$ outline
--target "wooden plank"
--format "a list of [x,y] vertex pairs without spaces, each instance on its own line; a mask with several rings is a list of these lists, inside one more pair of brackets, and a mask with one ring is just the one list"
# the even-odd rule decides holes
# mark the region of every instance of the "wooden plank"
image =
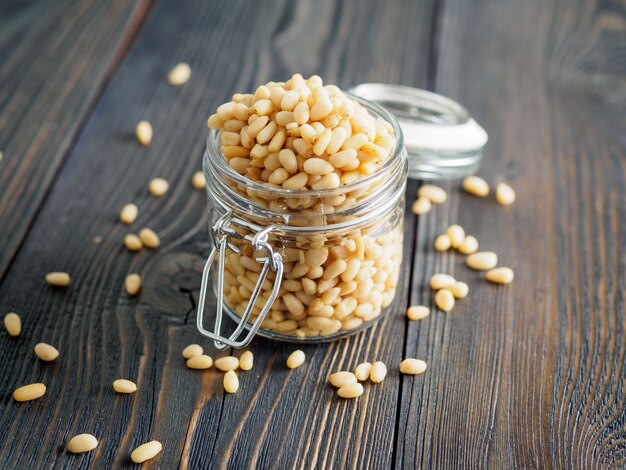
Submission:
[[[439,22],[436,90],[462,100],[491,134],[481,172],[489,182],[510,181],[517,191],[517,202],[507,209],[496,205],[493,196],[483,200],[462,194],[453,183],[449,202],[421,219],[416,245],[411,302],[433,304],[427,280],[434,272],[447,272],[470,283],[470,295],[449,314],[433,313],[430,318],[409,327],[406,354],[426,359],[430,367],[423,376],[403,379],[397,466],[492,468],[622,468],[626,463],[625,433],[626,423],[624,386],[626,346],[624,342],[626,275],[626,147],[619,131],[624,129],[624,62],[616,59],[625,48],[624,9],[608,2],[488,1],[467,2],[447,0]],[[463,265],[463,257],[456,253],[437,254],[432,247],[433,239],[451,223],[459,223],[480,240],[481,248],[498,252],[501,264],[511,266],[517,275],[513,286],[491,286]]]
[[[25,324],[22,338],[0,341],[0,466],[32,468],[55,465],[62,468],[127,467],[131,448],[151,438],[164,442],[164,451],[155,463],[163,468],[221,466],[239,467],[256,462],[260,467],[344,464],[351,467],[391,465],[394,448],[399,379],[395,371],[382,386],[373,386],[361,401],[339,402],[325,382],[330,372],[365,359],[381,359],[394,365],[402,358],[405,300],[399,295],[397,308],[372,330],[346,341],[306,348],[309,358],[306,367],[289,373],[282,365],[291,347],[259,340],[254,345],[257,366],[248,374],[241,374],[242,386],[238,395],[223,397],[220,373],[189,371],[179,355],[184,345],[200,339],[194,325],[194,297],[207,248],[205,195],[190,188],[191,174],[200,167],[208,113],[235,91],[251,89],[254,84],[285,77],[294,72],[319,73],[342,86],[375,80],[421,85],[425,84],[431,3],[398,2],[393,8],[376,2],[319,6],[308,2],[186,2],[184,10],[173,0],[157,2],[139,37],[104,92],[0,289],[0,311],[19,311]],[[154,252],[129,253],[121,246],[124,234],[150,224],[161,236],[163,246]],[[80,432],[90,432],[102,439],[96,452],[77,457],[63,451],[69,437]],[[14,387],[36,381],[48,383],[46,398],[19,406],[9,397]],[[182,59],[192,64],[193,80],[182,88],[168,87],[163,78],[172,65]],[[42,340],[58,345],[62,355],[55,364],[41,364],[32,357],[32,346]],[[151,147],[139,147],[131,135],[136,122],[144,117],[152,122],[155,132]],[[45,272],[66,269],[74,278],[68,290],[52,290],[42,283]],[[145,283],[139,299],[128,299],[121,290],[124,277],[131,272],[141,272]],[[140,216],[130,229],[115,221],[120,207],[131,200],[140,206]],[[169,193],[158,201],[146,193],[149,179],[163,175],[172,183]],[[136,380],[140,388],[134,396],[115,396],[110,383],[119,376]],[[406,250],[413,244],[414,219],[407,218]]]
[[51,2],[4,2],[0,8],[0,149],[4,155],[0,167],[0,280],[4,275],[48,192],[85,119],[106,82],[107,75],[113,71],[147,12],[151,0],[83,1],[60,0]]

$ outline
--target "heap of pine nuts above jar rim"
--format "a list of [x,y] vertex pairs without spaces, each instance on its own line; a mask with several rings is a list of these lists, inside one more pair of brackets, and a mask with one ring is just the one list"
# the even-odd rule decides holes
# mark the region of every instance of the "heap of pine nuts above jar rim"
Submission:
[[235,94],[232,101],[222,104],[208,120],[208,127],[221,130],[221,150],[224,158],[235,171],[251,180],[277,188],[298,191],[331,189],[354,182],[375,172],[389,156],[396,142],[392,126],[384,120],[375,118],[356,101],[350,98],[334,85],[324,85],[320,76],[313,76],[306,80],[298,73],[285,82],[270,82],[257,88],[254,94]]

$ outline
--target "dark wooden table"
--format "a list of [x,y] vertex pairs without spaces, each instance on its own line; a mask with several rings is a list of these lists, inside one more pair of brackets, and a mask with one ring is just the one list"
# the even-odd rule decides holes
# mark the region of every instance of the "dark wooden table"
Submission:
[[[0,3],[0,213],[0,313],[19,311],[25,324],[20,339],[0,333],[0,469],[131,467],[130,450],[151,438],[163,442],[163,452],[147,466],[162,468],[391,468],[626,468],[626,305],[626,4],[621,1],[534,0],[314,1],[98,0],[8,1]],[[191,174],[200,168],[208,114],[233,93],[270,80],[281,80],[296,72],[319,75],[343,87],[370,81],[405,84],[434,90],[461,100],[491,134],[481,174],[490,182],[509,181],[517,190],[517,202],[508,208],[460,193],[458,182],[446,183],[450,200],[419,219],[406,215],[404,291],[392,312],[371,330],[340,342],[304,347],[309,360],[292,372],[283,365],[293,345],[254,340],[255,369],[240,376],[241,388],[236,395],[224,395],[220,373],[187,370],[180,355],[183,346],[201,339],[194,326],[200,271],[208,251],[206,195],[190,187]],[[459,223],[516,271],[515,283],[505,287],[489,285],[464,266],[461,255],[434,252],[432,240],[451,223]],[[468,282],[472,293],[449,314],[435,313],[421,322],[407,322],[403,312],[410,304],[434,304],[427,278],[441,270]],[[339,400],[327,383],[328,373],[379,358],[391,367],[387,380],[354,401]],[[152,226],[162,237],[162,248],[133,255],[122,247],[128,228],[116,221],[120,207],[131,200],[141,207],[136,226]],[[69,437],[86,431],[101,439],[96,451],[76,457],[65,450]],[[49,392],[39,401],[18,404],[10,397],[16,386],[41,380]],[[192,81],[180,89],[168,85],[163,76],[179,60],[192,64]],[[397,366],[407,356],[423,358],[430,367],[421,377],[399,376]],[[156,132],[151,147],[139,147],[132,136],[136,121],[150,119]],[[42,340],[57,345],[62,355],[55,363],[38,362],[31,349]],[[74,280],[68,290],[53,289],[43,283],[44,274],[58,269],[70,272]],[[129,272],[141,272],[145,284],[138,299],[123,295],[123,280]],[[147,194],[147,182],[157,175],[170,180],[171,190],[159,201]],[[115,395],[110,382],[121,376],[135,379],[140,389],[132,396]],[[418,182],[409,183],[408,196],[412,202]]]

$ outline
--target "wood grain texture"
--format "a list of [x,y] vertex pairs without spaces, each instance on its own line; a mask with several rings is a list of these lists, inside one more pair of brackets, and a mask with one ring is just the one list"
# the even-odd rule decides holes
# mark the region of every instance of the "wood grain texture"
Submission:
[[[438,314],[408,329],[406,355],[424,358],[430,365],[424,377],[403,380],[397,466],[495,468],[623,468],[626,464],[626,344],[624,339],[626,276],[626,148],[623,137],[626,100],[624,52],[626,48],[625,5],[608,2],[470,2],[447,0],[441,13],[435,89],[463,101],[491,134],[481,174],[490,182],[509,181],[517,191],[517,202],[507,209],[497,205],[492,197],[482,200],[463,193],[452,183],[450,202],[420,219],[413,269],[412,303],[433,303],[427,279],[435,272],[445,271],[470,284],[470,295],[448,315]],[[459,223],[480,240],[481,248],[498,252],[500,263],[516,270],[514,285],[495,287],[464,266],[461,254],[434,252],[432,242],[450,223]]]
[[[10,267],[0,285],[0,313],[18,311],[25,330],[19,339],[0,334],[0,468],[129,468],[131,449],[153,438],[164,443],[164,451],[147,467],[170,468],[620,468],[626,466],[625,359],[626,226],[625,91],[626,6],[613,2],[447,0],[442,2],[187,1],[159,0],[101,96],[83,128],[68,121],[58,142],[73,142],[77,127],[82,130],[67,159],[55,160],[62,170],[43,175],[50,191],[22,243],[13,241]],[[507,179],[516,188],[518,199],[509,209],[460,193],[456,183],[448,184],[450,200],[418,220],[406,214],[404,288],[391,313],[371,330],[340,342],[303,347],[308,361],[297,370],[283,366],[294,346],[258,339],[253,342],[255,369],[240,374],[241,388],[236,395],[224,395],[221,372],[188,370],[179,352],[189,343],[202,342],[194,325],[200,275],[208,251],[206,197],[190,187],[191,176],[200,166],[208,113],[233,93],[296,72],[319,75],[343,87],[374,80],[432,88],[461,100],[491,133],[482,174],[492,183]],[[459,223],[517,272],[513,286],[492,286],[464,266],[462,255],[433,251],[433,238],[452,223]],[[425,321],[407,323],[403,312],[408,304],[433,304],[428,278],[441,270],[469,283],[471,295],[447,315],[434,311]],[[328,374],[376,358],[387,362],[391,373],[383,384],[369,386],[358,401],[339,400],[327,383]],[[124,235],[148,225],[156,230],[163,241],[159,250],[131,254],[121,246]],[[0,211],[12,224],[0,226],[0,240],[12,240],[17,210],[0,174]],[[70,436],[90,431],[101,440],[95,452],[75,457],[64,450]],[[45,398],[17,405],[10,396],[15,387],[40,380],[49,387]],[[163,77],[180,60],[192,64],[192,81],[179,89],[168,86]],[[398,376],[397,364],[409,355],[427,360],[429,368],[421,377]],[[151,147],[139,147],[131,134],[139,119],[151,120],[155,133]],[[36,359],[31,348],[39,341],[51,342],[61,350],[60,359],[47,365]],[[68,270],[74,280],[68,289],[52,289],[42,281],[46,271]],[[129,201],[139,205],[139,218],[130,228],[117,222],[118,210]],[[133,271],[143,276],[140,296],[131,299],[123,293],[123,278]],[[147,194],[147,183],[157,175],[170,180],[170,191],[158,200]],[[136,381],[140,389],[132,396],[115,395],[111,383],[121,377]],[[49,90],[22,104],[44,108],[53,93]],[[410,182],[407,193],[410,204],[418,184]],[[25,180],[21,172],[13,183],[21,187]],[[23,42],[36,40],[24,32]]]
[[[392,464],[399,390],[397,372],[392,372],[386,384],[372,387],[367,398],[357,401],[338,400],[326,380],[336,368],[352,367],[364,359],[381,359],[391,364],[401,360],[405,325],[403,295],[391,315],[370,331],[343,342],[304,348],[309,358],[303,368],[289,372],[283,364],[293,347],[259,340],[252,345],[257,361],[253,371],[241,374],[241,392],[224,397],[220,373],[187,370],[180,354],[185,344],[201,341],[194,324],[199,275],[208,250],[206,197],[190,187],[191,174],[199,168],[209,112],[234,92],[299,71],[305,74],[319,73],[343,86],[369,80],[425,84],[428,43],[429,4],[397,4],[405,9],[387,8],[375,2],[325,5],[317,10],[312,2],[187,2],[183,10],[174,0],[156,3],[138,39],[105,90],[0,290],[0,311],[15,310],[23,314],[24,336],[0,347],[3,397],[0,406],[0,466],[128,467],[130,450],[151,438],[163,441],[164,451],[154,463],[164,468],[244,467],[255,464],[260,467],[333,465],[387,467]],[[122,246],[123,236],[148,224],[160,234],[163,246],[154,252],[128,253]],[[46,398],[19,406],[9,396],[16,386],[39,380],[48,384]],[[69,437],[87,431],[101,438],[97,451],[78,457],[63,451]],[[163,78],[171,66],[182,59],[192,65],[192,81],[181,89],[168,86]],[[40,339],[57,345],[62,357],[54,364],[37,363],[30,351]],[[155,132],[151,147],[144,148],[135,143],[132,133],[138,119],[150,119]],[[74,279],[68,290],[49,289],[42,281],[46,271],[67,270]],[[140,272],[145,282],[140,298],[130,299],[123,294],[122,281],[129,272]],[[133,396],[115,396],[110,383],[120,376],[136,381],[140,390]],[[131,201],[139,205],[139,217],[130,229],[116,221],[120,207]],[[172,188],[162,199],[154,199],[147,192],[148,181],[157,175],[169,179]],[[413,224],[408,224],[405,250],[411,249]],[[374,42],[371,31],[379,31],[385,39]],[[396,41],[412,45],[412,50],[395,47]],[[361,60],[364,45],[372,53]],[[398,23],[407,27],[395,32]]]
[[40,1],[4,2],[0,5],[0,149],[4,156],[0,165],[0,280],[4,275],[56,177],[59,169],[92,107],[106,81],[107,74],[112,73],[146,13],[151,0],[118,0],[106,2],[98,0],[57,0],[50,2]]

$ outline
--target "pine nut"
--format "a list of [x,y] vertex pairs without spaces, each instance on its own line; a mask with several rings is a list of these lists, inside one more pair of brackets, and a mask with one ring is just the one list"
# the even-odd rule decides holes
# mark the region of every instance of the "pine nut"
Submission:
[[469,291],[469,286],[464,282],[458,281],[451,285],[446,288],[452,293],[455,298],[464,298],[468,295]]
[[511,186],[506,183],[499,183],[496,187],[496,199],[499,204],[504,206],[508,206],[512,204],[515,200],[516,196],[515,192]]
[[332,172],[334,169],[332,165],[328,162],[322,159],[318,158],[308,158],[304,163],[303,168],[308,174],[315,175],[325,175]]
[[337,395],[342,398],[348,398],[346,399],[356,398],[360,396],[364,393],[364,389],[361,383],[356,382],[351,384],[345,385],[337,390]]
[[239,358],[232,356],[225,356],[219,358],[215,360],[215,367],[224,372],[229,371],[233,371],[239,368]]
[[211,368],[213,365],[213,361],[211,357],[205,354],[196,355],[191,357],[187,360],[186,364],[188,368],[193,369],[202,370]]
[[288,358],[287,361],[287,367],[291,369],[294,369],[300,367],[305,361],[306,357],[304,352],[300,350],[295,350],[297,351],[292,352]]
[[446,234],[441,234],[435,239],[434,246],[437,251],[444,252],[450,249],[451,245],[451,241],[448,235]]
[[423,215],[427,213],[432,209],[432,205],[429,199],[425,197],[420,197],[416,199],[412,206],[412,213],[415,215]]
[[165,179],[161,178],[155,178],[150,181],[149,186],[149,192],[154,196],[159,197],[164,195],[168,191],[169,187],[169,183]]
[[138,293],[141,288],[142,282],[141,277],[137,274],[132,273],[128,275],[125,280],[125,285],[126,291],[129,296],[134,296]]
[[370,377],[371,382],[375,383],[379,383],[383,381],[387,374],[387,367],[383,362],[377,361],[372,366],[370,373]]
[[466,265],[471,268],[475,270],[481,270],[486,271],[494,268],[497,264],[498,259],[496,253],[490,252],[478,252],[468,256],[466,259]]
[[400,367],[400,371],[402,374],[413,375],[417,375],[421,374],[426,371],[427,367],[427,363],[422,360],[417,359],[413,358],[407,358],[401,362]]
[[138,236],[134,234],[127,234],[124,239],[124,243],[126,247],[129,251],[136,252],[141,250],[143,246],[143,244]]
[[442,188],[438,186],[434,185],[422,185],[418,190],[417,195],[420,197],[425,197],[429,199],[431,203],[436,204],[440,204],[444,203],[447,199],[447,192]]
[[329,379],[330,383],[335,387],[340,388],[346,385],[353,384],[357,382],[357,377],[352,372],[346,371],[341,371],[332,374]]
[[189,65],[185,63],[178,63],[172,68],[168,74],[167,80],[170,85],[176,86],[180,86],[188,82],[191,76],[191,69]]
[[162,451],[162,444],[155,440],[146,443],[141,445],[134,450],[131,454],[131,460],[135,463],[142,463],[153,458],[157,455]]
[[444,288],[438,291],[435,295],[435,303],[439,309],[446,313],[450,311],[454,307],[455,301],[453,294],[449,290]]
[[407,309],[407,318],[410,320],[420,320],[425,318],[429,316],[430,312],[429,308],[425,306],[412,306]]
[[514,279],[514,274],[513,270],[507,267],[500,267],[489,270],[485,274],[485,278],[489,281],[493,283],[500,284],[507,284],[511,283]]
[[70,283],[71,279],[69,274],[64,272],[51,272],[45,275],[45,280],[49,285],[57,287],[67,287]]
[[193,174],[192,179],[192,184],[193,188],[200,190],[205,189],[206,185],[206,180],[203,172],[202,171],[198,171]]
[[136,392],[138,386],[133,382],[129,380],[123,379],[116,379],[113,383],[113,388],[117,393],[128,394]]
[[21,319],[17,313],[9,312],[11,313],[6,314],[4,318],[4,325],[8,334],[13,337],[18,337],[21,333]]
[[478,240],[470,235],[465,237],[463,241],[458,247],[459,252],[463,254],[467,255],[475,253],[478,249],[479,245]]
[[98,444],[97,439],[93,435],[89,434],[81,434],[72,438],[69,442],[67,447],[69,452],[74,453],[81,453],[88,452],[96,448]]
[[463,228],[459,225],[454,224],[449,227],[446,232],[451,242],[451,246],[454,248],[458,248],[461,244],[465,238],[465,232]]
[[240,356],[239,361],[239,368],[242,370],[247,371],[252,369],[253,367],[253,360],[254,360],[252,351],[247,350],[249,351],[246,351]]
[[142,120],[137,123],[136,128],[136,137],[141,145],[148,146],[151,142],[153,134],[153,130],[151,125],[148,121]]
[[188,359],[192,358],[193,357],[199,356],[203,354],[203,349],[200,345],[196,344],[191,344],[189,345],[183,349],[182,354],[183,358]]
[[462,186],[465,191],[475,196],[480,197],[486,197],[489,193],[489,186],[484,179],[477,176],[468,176],[463,179]]
[[42,383],[34,383],[27,385],[23,386],[16,389],[13,394],[14,399],[19,402],[29,401],[37,399],[41,397],[45,394],[46,390],[46,386]]
[[120,221],[125,224],[132,224],[135,220],[138,214],[138,207],[134,204],[126,204],[122,209],[120,213]]
[[365,362],[360,364],[355,368],[354,374],[356,378],[360,381],[365,381],[369,379],[371,370],[373,365],[369,362]]
[[223,380],[223,384],[224,390],[228,393],[232,394],[238,391],[239,387],[239,380],[237,375],[234,370],[228,370],[224,376]]
[[148,228],[142,228],[139,233],[139,237],[144,246],[151,249],[155,249],[159,247],[160,243],[160,240],[157,234],[152,230]]
[[431,288],[437,290],[448,287],[454,284],[457,281],[452,276],[445,274],[440,273],[433,275],[430,279],[430,284]]
[[55,360],[59,355],[59,351],[51,345],[44,343],[38,343],[34,348],[35,354],[42,360],[47,362]]

